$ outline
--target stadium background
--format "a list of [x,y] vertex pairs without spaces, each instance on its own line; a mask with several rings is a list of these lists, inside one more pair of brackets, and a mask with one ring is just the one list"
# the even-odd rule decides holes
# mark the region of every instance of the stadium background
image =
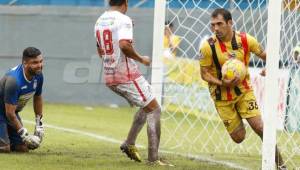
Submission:
[[[0,75],[4,74],[7,69],[20,63],[21,54],[23,49],[28,46],[35,46],[41,49],[45,56],[45,65],[44,72],[45,76],[44,95],[46,103],[45,110],[47,123],[81,130],[107,136],[122,141],[127,132],[119,130],[129,126],[134,108],[128,109],[125,101],[112,93],[105,87],[101,77],[101,62],[96,54],[95,43],[93,32],[94,24],[99,15],[104,11],[107,4],[104,0],[0,0],[0,39],[1,43],[0,50]],[[176,114],[164,112],[162,144],[162,149],[170,149],[178,152],[185,151],[196,154],[209,153],[204,156],[204,160],[214,156],[218,160],[238,163],[256,169],[261,166],[260,153],[261,143],[258,138],[251,133],[247,140],[241,145],[234,144],[226,133],[222,124],[214,111],[213,106],[202,103],[210,101],[196,95],[201,94],[208,98],[207,91],[203,88],[200,93],[194,93],[200,103],[194,106],[207,111],[207,115],[197,110],[199,117],[189,116],[189,112]],[[198,44],[204,36],[210,34],[209,28],[195,27],[188,28],[190,34],[184,34],[188,31],[183,27],[196,21],[192,18],[185,19],[187,13],[181,12],[182,3],[186,4],[185,9],[190,12],[194,7],[192,2],[201,2],[192,14],[196,16],[204,12],[208,15],[208,11],[213,10],[216,6],[209,0],[170,0],[168,4],[168,11],[166,19],[175,18],[174,22],[177,36],[186,36],[179,45],[178,58],[185,60],[194,60],[192,66],[194,70],[199,69],[196,59]],[[130,0],[130,7],[128,14],[134,21],[135,25],[134,34],[135,46],[140,53],[151,56],[152,52],[153,12],[154,0]],[[241,14],[266,21],[267,14],[265,10],[266,0],[251,0],[251,7],[252,11],[248,11],[249,0],[217,0],[223,6],[230,8],[233,2],[238,2],[239,10],[232,9],[234,19]],[[76,149],[72,143],[64,148],[57,144],[56,140],[67,142],[60,137],[61,133],[49,128],[47,132],[47,139],[41,149],[33,152],[42,155],[53,148],[65,149],[59,156],[66,156],[70,151],[81,158],[81,149],[87,149],[87,155],[91,154],[93,158],[99,158],[93,154],[93,148],[89,146],[83,147],[79,144]],[[244,29],[250,29],[249,33],[254,35],[265,47],[266,41],[266,28],[267,24],[261,23],[255,26],[242,20],[236,20],[236,27]],[[286,38],[293,42],[285,46],[286,50],[282,52],[282,56],[289,56],[294,44],[296,44],[297,37],[294,39]],[[151,69],[141,65],[142,72],[149,81],[151,74]],[[120,154],[117,145],[107,147],[118,159]],[[262,97],[264,89],[262,81],[258,80],[255,85],[260,88],[258,97]],[[32,121],[30,106],[24,112],[24,118]],[[144,132],[139,139],[139,144],[146,146],[147,142]],[[117,104],[123,106],[118,109],[108,109],[102,106],[112,105]],[[296,132],[296,137],[290,139],[297,147],[298,136]],[[209,23],[209,17],[199,20],[204,23]],[[185,88],[181,95],[186,98],[186,93],[189,89]],[[52,150],[45,160],[49,160],[49,155],[58,155]],[[188,77],[199,77],[198,72],[194,72],[193,76]],[[292,162],[294,167],[298,167],[298,161]],[[185,84],[187,76],[183,75],[182,79]],[[294,155],[287,151],[285,157]],[[209,165],[212,161],[207,161],[202,164]],[[95,142],[96,149],[102,146]],[[73,105],[63,105],[59,103],[70,103]],[[232,155],[222,155],[223,151]],[[115,163],[116,165],[122,168],[122,164]],[[285,135],[280,141],[286,141]],[[177,17],[172,16],[171,9]],[[177,101],[179,103],[185,105],[185,102]],[[289,22],[283,27],[289,27]],[[285,59],[280,64],[285,65]],[[284,86],[280,92],[285,92]],[[292,146],[292,151],[298,148]],[[103,146],[111,142],[108,140]],[[69,155],[72,160],[75,156]],[[94,105],[96,107],[84,107]],[[205,106],[211,109],[205,110]],[[300,160],[297,156],[294,160]],[[103,160],[108,156],[104,155]],[[287,80],[282,80],[283,84]],[[75,161],[70,161],[72,165]],[[280,125],[282,130],[282,121]]]
[[[8,68],[20,63],[20,56],[24,48],[28,46],[35,46],[41,49],[45,56],[45,65],[44,69],[45,77],[44,95],[46,101],[51,102],[76,103],[93,105],[98,104],[108,105],[113,104],[126,105],[125,101],[109,91],[106,88],[101,77],[101,63],[96,54],[94,37],[93,32],[94,24],[99,15],[104,11],[107,4],[104,0],[0,0],[0,41],[2,42],[0,48],[0,75],[3,75]],[[131,0],[128,14],[134,21],[134,32],[135,46],[140,53],[146,55],[152,56],[153,13],[154,0]],[[197,53],[189,47],[190,42],[183,40],[180,45],[180,49],[186,49],[184,57],[193,58]],[[201,37],[193,34],[185,35],[189,41],[195,42],[193,47],[198,48]],[[145,76],[149,81],[151,70],[141,65],[140,68]],[[182,5],[176,0],[169,4],[171,8],[178,8]],[[209,5],[210,1],[202,0],[199,6],[205,8]],[[265,4],[265,1],[255,0],[251,5],[254,7],[260,4]],[[187,31],[183,29],[178,29],[175,34],[182,35]],[[230,7],[230,1],[220,0],[220,3]],[[249,4],[245,3],[240,3],[241,9],[246,9]],[[205,30],[200,34],[205,35],[210,35],[209,30]],[[193,4],[187,1],[186,6],[192,8]],[[188,19],[187,23],[195,21]],[[211,10],[217,6],[210,6]],[[174,21],[175,27],[178,22]],[[182,55],[179,50],[178,56]],[[208,19],[203,23],[208,23]],[[244,23],[236,23],[241,25]],[[257,36],[263,36],[263,32],[262,34]]]

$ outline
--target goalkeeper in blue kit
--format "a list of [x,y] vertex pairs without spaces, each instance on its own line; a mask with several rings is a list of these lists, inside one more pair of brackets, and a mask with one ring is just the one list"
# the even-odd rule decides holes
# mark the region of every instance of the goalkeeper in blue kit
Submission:
[[[44,135],[44,128],[41,120],[42,116],[42,112],[43,104],[42,95],[43,76],[42,72],[43,64],[43,58],[41,53],[39,49],[32,47],[28,47],[23,51],[22,64],[16,66],[8,71],[0,81],[0,152],[8,152],[12,151],[21,152],[27,152],[31,149],[35,149],[39,147],[41,142]],[[31,98],[33,98],[33,106],[35,114],[36,120],[35,130],[34,135],[29,135],[25,127],[23,125],[19,113]]]

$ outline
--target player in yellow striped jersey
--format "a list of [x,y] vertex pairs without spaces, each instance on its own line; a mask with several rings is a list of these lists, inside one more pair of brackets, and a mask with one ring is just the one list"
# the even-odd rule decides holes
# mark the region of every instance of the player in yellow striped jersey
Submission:
[[[245,138],[246,131],[242,119],[246,119],[251,127],[262,140],[263,134],[263,123],[253,90],[250,83],[249,72],[244,80],[239,80],[239,77],[229,80],[222,76],[221,71],[222,66],[228,59],[235,58],[243,62],[248,69],[250,53],[253,53],[261,59],[266,60],[266,54],[265,52],[255,38],[248,34],[242,32],[238,32],[232,29],[233,23],[231,13],[225,9],[222,8],[214,10],[211,16],[211,28],[214,35],[201,45],[200,52],[200,59],[201,75],[202,79],[208,82],[210,93],[214,101],[217,111],[233,141],[240,144]],[[281,155],[276,146],[276,162],[278,169],[284,169],[286,168],[283,162]]]

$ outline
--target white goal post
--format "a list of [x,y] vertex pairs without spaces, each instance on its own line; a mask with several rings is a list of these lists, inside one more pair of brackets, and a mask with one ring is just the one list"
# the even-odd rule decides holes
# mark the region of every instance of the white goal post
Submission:
[[159,104],[161,104],[162,96],[162,87],[163,81],[162,83],[163,77],[163,64],[162,64],[160,56],[164,55],[163,54],[163,45],[164,29],[166,5],[166,0],[157,0],[159,1],[155,1],[154,15],[153,32],[153,41],[152,62],[151,79],[151,83],[153,90],[154,94]]
[[266,65],[266,72],[265,87],[269,88],[265,88],[264,105],[264,109],[263,113],[264,119],[264,132],[262,150],[262,170],[271,170],[275,169],[275,156],[276,134],[276,109],[278,104],[279,98],[278,82],[279,64],[280,37],[281,25],[281,4],[282,4],[281,0],[269,0],[268,9],[267,46],[266,49],[267,56]]

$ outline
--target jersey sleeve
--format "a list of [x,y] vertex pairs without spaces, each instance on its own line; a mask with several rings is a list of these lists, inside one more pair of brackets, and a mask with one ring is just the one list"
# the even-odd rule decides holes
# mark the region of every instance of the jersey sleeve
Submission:
[[250,53],[251,52],[255,54],[256,55],[260,55],[263,51],[264,53],[264,49],[262,47],[254,37],[248,34],[247,33],[247,38],[249,46]]
[[18,100],[19,90],[17,82],[15,78],[10,76],[7,76],[6,83],[5,81],[4,94],[4,102],[8,104],[17,105]]
[[200,47],[200,55],[199,53],[200,66],[211,66],[212,64],[212,54],[211,49],[208,43],[209,42],[204,42]]
[[42,73],[38,80],[37,86],[35,94],[35,96],[40,96],[42,93],[43,80],[43,76]]
[[133,26],[132,21],[129,17],[125,16],[127,17],[124,17],[120,24],[118,31],[118,41],[123,40],[132,40],[133,38]]

